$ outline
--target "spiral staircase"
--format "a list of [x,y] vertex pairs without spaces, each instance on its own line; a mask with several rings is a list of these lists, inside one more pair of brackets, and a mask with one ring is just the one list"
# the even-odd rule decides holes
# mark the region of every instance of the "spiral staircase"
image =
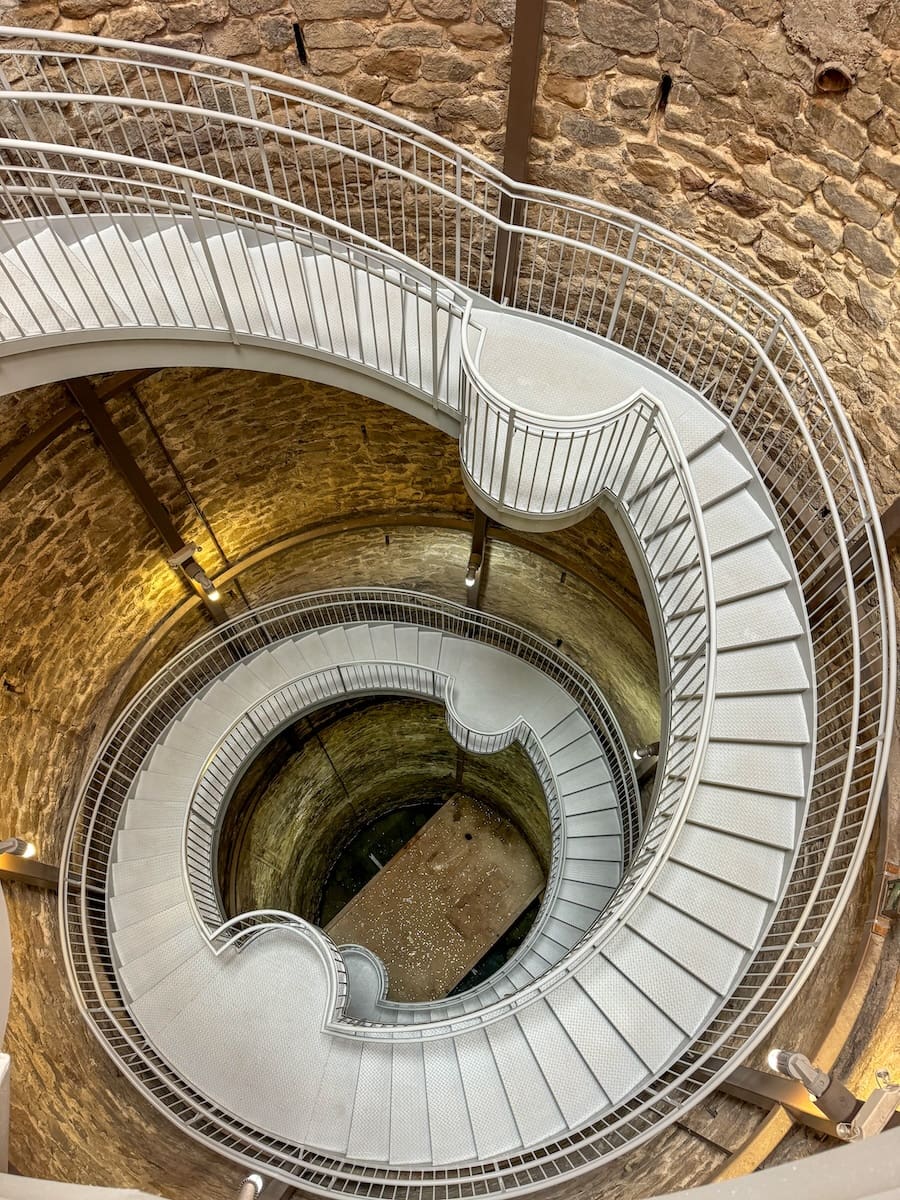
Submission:
[[[293,597],[231,621],[179,653],[118,717],[89,773],[69,830],[60,913],[70,984],[92,1032],[145,1096],[192,1137],[311,1193],[447,1198],[534,1190],[588,1170],[649,1138],[710,1091],[767,1036],[820,957],[858,873],[882,785],[894,690],[894,636],[889,578],[871,491],[846,419],[810,346],[787,311],[734,270],[658,226],[588,200],[515,184],[457,147],[393,115],[301,82],[193,54],[63,34],[0,28],[0,379],[4,393],[72,375],[146,365],[231,365],[338,383],[412,413],[459,439],[462,475],[475,502],[498,522],[525,529],[560,529],[602,506],[620,533],[644,590],[664,676],[661,752],[652,804],[642,823],[629,749],[604,698],[576,666],[526,630],[431,597],[379,589]],[[520,742],[544,787],[554,842],[548,887],[532,932],[502,971],[463,995],[416,1006],[387,1001],[383,968],[365,949],[335,947],[321,930],[283,912],[247,913],[226,921],[213,872],[217,832],[235,781],[261,745],[301,714],[348,694],[416,694],[443,705],[453,738],[477,754]]]

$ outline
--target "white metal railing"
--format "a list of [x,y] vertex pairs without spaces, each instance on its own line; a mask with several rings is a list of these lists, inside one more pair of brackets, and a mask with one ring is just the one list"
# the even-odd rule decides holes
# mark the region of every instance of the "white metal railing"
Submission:
[[[367,254],[386,253],[478,295],[586,330],[659,365],[708,398],[731,422],[753,459],[778,513],[802,588],[813,643],[817,702],[816,747],[809,818],[785,898],[741,985],[686,1055],[619,1112],[582,1134],[577,1149],[562,1144],[477,1168],[481,1189],[536,1187],[562,1172],[582,1169],[646,1138],[674,1117],[683,1100],[709,1090],[728,1060],[757,1044],[814,966],[842,910],[860,865],[882,785],[895,690],[895,644],[889,572],[870,486],[848,422],[807,339],[786,309],[734,269],[660,226],[590,200],[514,183],[458,147],[389,113],[298,81],[193,54],[37,31],[0,30],[4,45],[2,202],[7,216],[19,219],[129,213],[143,195],[146,215],[173,211],[182,198],[134,166],[137,157],[191,183],[180,217],[241,220],[260,228],[335,237]],[[472,1182],[440,1173],[371,1169],[344,1182],[357,1193],[402,1186],[462,1195]],[[301,1166],[286,1147],[271,1148],[271,1162],[292,1161],[291,1172],[314,1188],[341,1175],[335,1165]],[[242,197],[238,212],[221,199],[225,188]],[[0,348],[7,353],[25,339],[12,336]],[[89,167],[77,171],[75,147]]]
[[[444,703],[448,730],[456,742],[470,753],[493,754],[515,743],[520,744],[540,780],[548,812],[551,843],[551,860],[542,905],[531,931],[504,968],[504,972],[523,956],[540,932],[557,898],[564,854],[565,834],[556,781],[540,741],[526,722],[519,720],[501,732],[488,734],[472,729],[458,718],[449,695],[453,680],[442,672],[413,663],[373,661],[322,668],[288,682],[264,696],[233,722],[209,755],[186,810],[182,848],[182,867],[188,886],[188,898],[197,924],[217,954],[220,946],[232,946],[237,917],[227,921],[218,884],[218,839],[225,811],[242,772],[271,737],[305,713],[344,696],[360,694],[404,694]],[[339,983],[333,1000],[334,1018],[345,1020],[347,977],[342,956],[326,937],[326,947],[334,962]],[[258,913],[245,914],[246,922],[240,925],[241,932],[254,937],[257,930],[278,929],[278,913],[267,911],[261,927]],[[490,1000],[490,988],[483,985],[467,993],[469,1012]],[[321,931],[286,913],[284,922],[304,929],[311,942]]]
[[[619,727],[589,677],[548,643],[509,622],[435,598],[389,589],[317,593],[274,603],[230,621],[185,648],[135,696],[108,735],[94,763],[69,826],[64,854],[67,865],[60,906],[67,970],[77,1002],[106,1050],[163,1112],[190,1116],[190,1129],[212,1145],[225,1144],[283,1170],[296,1168],[301,1153],[242,1125],[180,1079],[150,1045],[133,1020],[119,990],[105,898],[108,867],[120,813],[133,782],[154,746],[185,705],[235,662],[278,641],[324,625],[370,622],[411,623],[482,641],[513,654],[544,672],[571,695],[591,724],[605,754],[619,802],[626,842],[633,849],[640,828],[637,786],[630,757]],[[200,915],[219,953],[234,949],[257,934],[280,927],[280,914],[269,912],[245,914],[223,923],[212,892],[200,891],[200,902],[209,901]],[[332,951],[302,920],[287,916],[290,932],[306,937],[323,955]],[[392,1031],[352,1026],[344,1017],[332,1029],[344,1036],[392,1036]],[[332,1004],[339,1019],[346,996],[345,968],[341,965]],[[209,778],[214,787],[227,788],[226,772],[215,767]],[[232,769],[240,765],[229,742],[228,755]],[[197,883],[199,860],[191,863],[192,883]],[[205,806],[212,794],[198,791],[198,802]],[[270,1161],[265,1157],[272,1145],[280,1147]]]

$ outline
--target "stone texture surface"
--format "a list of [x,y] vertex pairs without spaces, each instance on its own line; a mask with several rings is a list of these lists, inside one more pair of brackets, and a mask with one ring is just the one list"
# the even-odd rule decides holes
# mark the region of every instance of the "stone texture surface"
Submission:
[[[337,858],[361,829],[393,809],[420,803],[444,803],[458,787],[458,749],[447,731],[443,708],[417,700],[397,698],[388,702],[354,700],[311,715],[269,746],[242,779],[229,808],[220,843],[220,877],[230,916],[255,908],[284,908],[317,923],[320,919],[323,888]],[[497,811],[520,829],[545,873],[550,865],[549,820],[542,790],[530,763],[518,747],[488,757],[466,756],[462,763],[462,780],[466,793]]]
[[[530,167],[533,183],[574,191],[638,213],[685,235],[735,265],[795,312],[847,407],[882,505],[899,493],[900,419],[895,399],[900,383],[897,193],[900,188],[900,43],[895,6],[873,0],[773,0],[755,5],[709,0],[620,3],[616,0],[574,0],[548,10]],[[814,88],[815,65],[830,58],[849,63],[857,83],[844,95],[819,95]],[[673,81],[665,107],[651,89],[666,75]]]
[[[266,69],[306,79],[405,115],[494,161],[501,157],[512,20],[504,5],[470,0],[285,0],[157,0],[1,0],[0,17],[12,24],[100,35],[128,41],[151,41],[178,49],[237,59]],[[308,58],[306,66],[298,61],[292,23],[301,25]],[[455,107],[448,102],[461,98],[459,58],[465,60],[465,105]],[[424,46],[442,52],[425,60],[420,51]]]

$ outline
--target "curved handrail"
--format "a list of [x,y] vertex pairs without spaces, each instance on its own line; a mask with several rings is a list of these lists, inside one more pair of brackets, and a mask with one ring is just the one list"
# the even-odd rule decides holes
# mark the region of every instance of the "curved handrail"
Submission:
[[[184,817],[181,845],[182,874],[187,884],[187,899],[197,928],[213,949],[222,932],[224,915],[216,884],[215,839],[225,808],[243,768],[278,730],[304,713],[338,696],[383,691],[443,701],[449,734],[465,749],[477,754],[493,754],[518,740],[530,759],[542,785],[549,814],[552,845],[550,870],[544,892],[543,915],[549,914],[557,894],[564,853],[565,834],[556,781],[540,742],[529,724],[521,717],[500,731],[489,733],[475,729],[460,719],[451,700],[452,677],[433,668],[391,660],[355,661],[351,663],[315,669],[282,683],[259,698],[221,733],[197,776]],[[332,954],[339,979],[333,1016],[340,1018],[346,1002],[346,970],[338,951]],[[540,913],[510,964],[522,956],[544,926]],[[333,1032],[346,1033],[344,1026],[325,1023]],[[487,989],[482,985],[465,994],[470,998]],[[295,918],[315,933],[317,927]],[[275,928],[278,922],[271,921],[265,928]],[[296,919],[290,914],[285,914],[288,923]],[[235,916],[226,926],[241,920]]]
[[[202,107],[208,121],[222,120],[221,87],[227,104],[245,105],[253,124],[261,104],[284,130],[304,127],[303,109],[315,115],[328,153],[361,164],[357,139],[373,131],[385,150],[375,169],[385,178],[405,179],[416,199],[440,195],[453,214],[451,235],[417,247],[419,265],[483,295],[494,268],[511,283],[506,298],[513,306],[589,330],[668,369],[689,385],[706,392],[736,428],[768,487],[787,537],[811,619],[819,702],[818,742],[830,750],[816,762],[810,820],[786,900],[741,988],[697,1044],[697,1053],[665,1078],[629,1116],[629,1136],[613,1138],[601,1122],[595,1138],[604,1155],[643,1138],[673,1111],[671,1097],[688,1087],[696,1097],[711,1087],[716,1072],[703,1067],[725,1046],[747,1051],[761,1037],[818,958],[859,867],[885,768],[885,748],[894,702],[895,643],[889,571],[870,484],[848,422],[808,341],[784,307],[729,266],[662,227],[593,201],[514,183],[468,153],[396,116],[298,81],[193,54],[42,31],[2,29],[0,37],[22,45],[7,56],[23,77],[40,78],[42,101],[17,103],[15,86],[2,93],[26,120],[31,109],[54,116],[54,93],[77,94],[66,72],[94,71],[94,88],[108,100],[122,87],[124,62],[148,95],[165,78],[210,93],[218,108]],[[69,201],[51,167],[43,167],[54,185],[32,202],[25,187],[12,198],[59,213]],[[282,156],[261,135],[254,148],[271,198]],[[516,1186],[530,1185],[525,1159],[495,1171]],[[407,253],[406,222],[394,221],[401,245],[389,244],[392,255]],[[546,251],[544,269],[536,274],[537,247]],[[501,201],[516,218],[500,221]],[[71,45],[114,54],[82,54]],[[366,233],[362,209],[357,237]],[[459,198],[445,201],[439,187]],[[565,1158],[564,1149],[542,1161]]]

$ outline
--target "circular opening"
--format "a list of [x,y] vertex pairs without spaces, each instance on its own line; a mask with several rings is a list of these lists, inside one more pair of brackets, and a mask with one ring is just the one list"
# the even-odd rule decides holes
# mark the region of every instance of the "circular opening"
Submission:
[[219,883],[227,916],[263,908],[292,912],[324,928],[338,945],[361,944],[384,960],[390,982],[389,999],[405,1002],[436,999],[474,985],[513,954],[534,923],[550,866],[551,844],[549,819],[542,787],[525,752],[517,745],[490,756],[466,755],[449,736],[443,706],[417,699],[370,697],[338,703],[301,720],[270,741],[245,770],[231,800],[219,844]]
[[855,81],[852,72],[840,62],[829,62],[820,65],[817,69],[815,75],[815,86],[819,92],[829,94],[841,93],[847,91]]

